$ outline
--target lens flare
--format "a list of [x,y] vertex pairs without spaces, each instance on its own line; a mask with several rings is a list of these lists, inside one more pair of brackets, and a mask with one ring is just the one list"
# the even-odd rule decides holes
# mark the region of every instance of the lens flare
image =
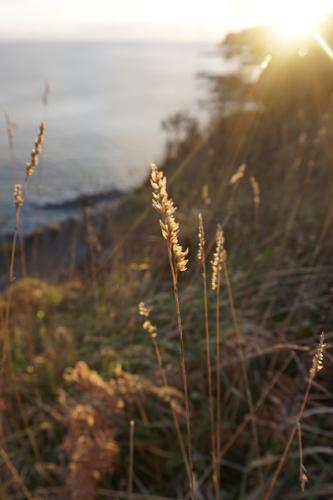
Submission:
[[333,8],[333,1],[293,0],[282,0],[276,1],[273,5],[265,0],[259,0],[256,3],[256,10],[261,19],[266,19],[267,23],[271,25],[276,35],[288,42],[297,39],[312,35],[316,33],[322,20]]

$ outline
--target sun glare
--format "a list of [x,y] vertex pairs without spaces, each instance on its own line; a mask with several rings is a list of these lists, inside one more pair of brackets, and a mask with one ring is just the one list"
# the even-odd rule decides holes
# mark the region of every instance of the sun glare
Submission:
[[[321,21],[326,14],[331,10],[333,2],[329,1],[297,0],[278,0],[275,5],[271,5],[267,13],[268,21],[278,36],[289,41],[311,35],[317,32]],[[260,9],[260,4],[263,10],[267,10],[267,0],[261,0],[258,9]]]

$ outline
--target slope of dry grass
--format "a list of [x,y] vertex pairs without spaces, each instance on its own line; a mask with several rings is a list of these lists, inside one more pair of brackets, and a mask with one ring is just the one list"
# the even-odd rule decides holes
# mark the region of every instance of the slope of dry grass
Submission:
[[[290,117],[273,117],[266,113],[240,113],[216,122],[205,139],[184,158],[165,165],[171,195],[180,207],[177,213],[183,245],[190,248],[188,270],[179,277],[179,291],[189,391],[192,432],[192,454],[198,498],[214,498],[206,359],[205,319],[200,264],[197,260],[197,215],[201,211],[206,226],[207,268],[210,280],[210,261],[214,252],[216,223],[222,224],[235,310],[230,307],[230,296],[222,278],[219,310],[221,323],[221,498],[263,498],[294,424],[306,390],[312,357],[321,331],[325,330],[327,347],[322,371],[315,379],[302,420],[303,460],[309,480],[304,494],[299,491],[299,450],[295,439],[273,494],[277,498],[331,498],[333,487],[331,460],[332,390],[329,374],[331,366],[332,310],[332,161],[333,118],[330,108],[316,114],[305,107]],[[10,339],[13,366],[3,374],[1,405],[2,497],[6,497],[79,498],[127,498],[111,491],[128,491],[129,421],[135,419],[133,488],[136,494],[184,498],[189,489],[183,457],[179,450],[170,405],[173,401],[185,439],[186,424],[178,359],[177,318],[175,314],[166,251],[152,207],[148,183],[123,199],[99,235],[103,250],[94,256],[94,266],[74,279],[51,285],[29,277],[11,286]],[[136,305],[143,300],[152,309],[150,317],[158,332],[158,339],[169,389],[162,382],[149,336],[143,329]],[[216,377],[214,328],[216,315],[214,291],[207,291],[214,381]],[[242,347],[253,401],[253,412],[249,410],[237,353]],[[250,413],[258,429],[260,457],[256,457]],[[260,189],[260,204],[256,207],[250,177],[254,177]],[[230,185],[230,180],[242,163],[247,165],[242,177]],[[2,295],[1,311],[6,311],[7,292]],[[262,487],[258,481],[258,470],[263,476]],[[110,238],[114,242],[110,248],[104,245]],[[235,335],[235,312],[239,339]]]

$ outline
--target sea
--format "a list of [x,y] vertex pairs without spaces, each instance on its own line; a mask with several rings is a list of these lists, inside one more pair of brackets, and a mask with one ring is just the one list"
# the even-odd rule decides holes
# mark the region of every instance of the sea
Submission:
[[[94,42],[0,42],[0,235],[11,233],[14,227],[15,209],[13,201],[13,184],[24,182],[25,164],[29,158],[40,121],[46,122],[46,136],[41,162],[29,184],[22,212],[23,233],[28,234],[38,228],[63,221],[78,214],[79,210],[76,200],[92,195],[103,198],[114,190],[127,191],[139,185],[148,174],[150,162],[160,162],[163,156],[166,136],[161,126],[161,121],[177,111],[186,111],[198,118],[203,126],[209,119],[209,110],[201,102],[208,98],[209,86],[206,79],[197,76],[201,73],[220,74],[228,69],[219,45],[214,43]],[[8,122],[12,134],[13,148],[8,147]]]

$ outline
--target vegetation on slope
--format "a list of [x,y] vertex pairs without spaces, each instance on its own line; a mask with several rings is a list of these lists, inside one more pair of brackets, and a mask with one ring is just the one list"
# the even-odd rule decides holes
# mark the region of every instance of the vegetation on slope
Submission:
[[[299,446],[295,437],[271,498],[331,498],[333,489],[331,457],[332,389],[329,375],[331,362],[333,213],[332,153],[333,125],[331,86],[316,100],[318,86],[312,82],[312,71],[301,73],[306,94],[292,98],[294,59],[312,63],[296,51],[283,57],[289,78],[284,92],[292,102],[282,106],[281,93],[266,89],[269,81],[281,88],[280,74],[281,60],[273,54],[268,68],[247,96],[265,104],[253,110],[241,109],[227,116],[216,116],[205,136],[188,150],[189,143],[175,155],[170,153],[163,167],[168,179],[168,191],[179,207],[176,216],[181,228],[181,242],[189,251],[188,270],[178,278],[190,402],[195,496],[199,498],[264,498],[295,423],[308,387],[314,351],[324,330],[327,345],[323,369],[314,380],[302,418],[302,482],[309,479],[304,493],[300,492]],[[98,237],[102,250],[92,243],[87,270],[56,285],[29,278],[13,283],[1,298],[1,310],[5,318],[10,294],[9,326],[11,361],[2,365],[1,424],[2,496],[13,498],[134,498],[138,495],[184,498],[189,494],[189,483],[171,412],[175,410],[186,443],[182,374],[179,365],[179,341],[167,252],[152,205],[149,182],[123,199],[109,217]],[[205,321],[201,268],[197,256],[199,212],[203,218],[206,232],[207,272],[209,277],[208,310],[211,343],[214,396],[218,379],[221,383],[220,493],[216,494],[212,472],[211,437],[206,358]],[[209,289],[217,223],[223,228],[232,296],[222,274],[220,303],[221,367],[220,377],[216,377],[215,320],[216,293]],[[150,308],[149,318],[156,334],[169,386],[162,382],[148,326],[142,328],[144,318],[137,313],[141,300]],[[254,409],[250,410],[239,358],[240,350],[244,356]],[[130,454],[130,423],[135,421],[133,483],[129,484]],[[253,421],[258,432],[259,458],[253,437]],[[323,57],[319,66],[326,72],[332,63]],[[104,247],[111,238],[112,247]]]

